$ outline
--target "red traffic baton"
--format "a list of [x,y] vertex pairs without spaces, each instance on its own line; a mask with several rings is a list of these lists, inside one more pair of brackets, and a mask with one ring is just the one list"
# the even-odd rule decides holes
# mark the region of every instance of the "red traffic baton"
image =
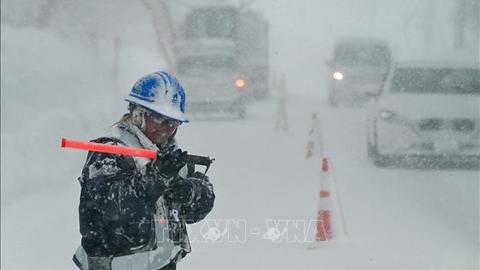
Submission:
[[61,143],[61,148],[70,148],[90,151],[122,155],[132,156],[143,157],[151,159],[157,159],[157,152],[153,150],[123,146],[98,143],[84,141],[65,139],[67,138],[62,138]]

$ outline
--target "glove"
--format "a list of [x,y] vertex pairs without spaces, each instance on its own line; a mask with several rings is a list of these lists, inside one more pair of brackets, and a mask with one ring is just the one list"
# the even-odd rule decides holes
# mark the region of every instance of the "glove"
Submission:
[[206,181],[209,182],[209,177],[205,175],[205,174],[198,171],[195,171],[192,175],[191,177],[196,178],[200,180]]
[[187,151],[182,151],[181,149],[177,149],[177,150],[159,157],[152,162],[152,166],[156,168],[159,172],[168,176],[174,176],[178,174],[179,170],[185,166],[186,164]]
[[174,203],[187,204],[191,202],[193,197],[194,189],[194,185],[193,181],[197,181],[196,179],[188,178],[184,178],[178,176],[172,180],[169,184],[165,196],[166,201],[171,203],[174,202]]
[[209,182],[209,178],[204,174],[200,172],[194,172],[193,175],[187,178],[180,177],[178,176],[169,182],[167,189],[165,197],[168,202],[174,202],[182,204],[186,204],[190,203],[194,199],[195,193],[202,190],[201,188],[202,184],[201,181]]

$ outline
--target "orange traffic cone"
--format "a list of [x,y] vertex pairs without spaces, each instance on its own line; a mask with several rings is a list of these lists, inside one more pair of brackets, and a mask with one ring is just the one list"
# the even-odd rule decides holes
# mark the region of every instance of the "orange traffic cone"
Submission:
[[338,195],[336,192],[335,187],[334,179],[330,171],[331,167],[327,158],[322,158],[321,175],[321,185],[319,194],[319,198],[317,214],[315,239],[313,244],[318,244],[327,243],[333,241],[344,241],[348,239],[343,214]]
[[[318,241],[327,241],[331,239],[333,235],[332,234],[331,219],[329,207],[324,207],[327,209],[318,209],[317,218],[317,222],[315,240]],[[321,203],[322,205],[329,201],[330,193],[327,191],[322,190],[321,192],[320,190],[320,200],[324,201],[324,203]]]

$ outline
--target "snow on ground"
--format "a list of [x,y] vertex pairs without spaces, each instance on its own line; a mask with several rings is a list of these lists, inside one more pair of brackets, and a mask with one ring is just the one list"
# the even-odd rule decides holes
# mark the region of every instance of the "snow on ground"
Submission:
[[[274,102],[262,102],[251,107],[249,120],[241,121],[198,121],[182,128],[178,138],[184,147],[194,153],[211,155],[217,158],[210,173],[217,195],[216,207],[208,219],[245,219],[248,230],[260,227],[261,235],[248,234],[246,243],[193,243],[193,251],[181,265],[181,269],[289,269],[350,269],[354,267],[361,269],[478,269],[478,172],[457,170],[431,171],[400,169],[377,169],[366,159],[363,120],[359,111],[345,109],[331,110],[319,102],[300,98],[289,103],[291,133],[275,132],[273,127],[275,107]],[[16,199],[15,203],[3,209],[2,226],[2,269],[71,269],[70,256],[79,241],[76,208],[79,188],[74,178],[81,168],[80,162],[60,179],[57,187]],[[331,156],[336,180],[350,237],[350,242],[307,251],[307,244],[272,243],[260,237],[267,230],[266,219],[314,219],[318,186],[318,170],[313,162],[306,162],[303,157],[311,110],[317,104],[325,137],[324,142]],[[58,152],[66,158],[85,154]],[[33,260],[21,259],[26,254]],[[193,230],[201,228],[198,223]]]
[[[276,104],[274,99],[251,104],[247,120],[222,119],[212,120],[198,120],[182,127],[177,136],[183,148],[195,154],[208,155],[217,158],[209,173],[214,184],[217,196],[216,205],[208,220],[245,220],[246,238],[245,243],[206,243],[194,242],[192,253],[179,265],[179,269],[433,269],[479,269],[479,205],[479,171],[459,170],[425,170],[398,168],[375,168],[365,155],[365,120],[361,109],[330,109],[320,94],[309,96],[290,95],[288,101],[289,133],[274,131]],[[81,48],[73,46],[76,57],[64,51],[61,57],[71,65],[53,70],[47,57],[56,51],[45,46],[44,58],[37,52],[38,61],[29,66],[27,58],[22,58],[22,50],[28,53],[28,48],[5,42],[2,36],[2,67],[2,228],[1,235],[2,269],[75,269],[71,257],[80,240],[77,209],[80,188],[77,181],[86,153],[60,149],[58,144],[62,136],[86,140],[101,134],[118,118],[125,107],[117,90],[93,88],[112,85],[111,78],[94,77],[84,66],[94,63]],[[319,175],[319,159],[306,161],[304,155],[312,111],[319,114],[326,153],[331,158],[333,171],[341,200],[350,241],[309,251],[307,243],[274,243],[261,237],[267,230],[266,220],[314,220],[316,211]],[[95,80],[81,84],[70,83],[73,71]],[[205,223],[191,226],[192,236],[198,235]],[[21,98],[32,93],[27,89],[39,89],[35,98]],[[45,34],[23,32],[24,36],[40,38]],[[57,39],[46,36],[60,47],[66,45]],[[11,35],[21,35],[6,28],[1,29]],[[120,85],[126,95],[130,86]]]
[[[245,217],[254,229],[258,225],[264,234],[266,228],[265,219],[313,219],[316,208],[316,196],[318,189],[318,168],[303,159],[312,110],[318,111],[321,119],[325,146],[331,159],[348,231],[350,235],[350,242],[314,250],[307,250],[304,244],[275,244],[254,235],[249,236],[251,240],[244,244],[200,244],[186,261],[185,268],[190,269],[213,267],[217,269],[351,269],[355,267],[359,269],[478,269],[478,171],[446,170],[442,171],[399,169],[378,169],[366,158],[364,121],[362,111],[355,109],[329,109],[322,100],[292,97],[289,102],[291,132],[287,134],[277,133],[273,130],[275,104],[268,102],[257,104],[251,108],[251,118],[244,123],[219,123],[229,128],[222,128],[221,137],[215,136],[215,132],[208,132],[202,140],[210,143],[219,160],[224,159],[232,163],[238,159],[225,152],[235,153],[247,159],[242,170],[232,164],[222,167],[219,161],[212,171],[218,194],[217,206],[211,218]],[[202,122],[203,130],[214,129],[217,123]],[[236,143],[226,141],[224,145],[215,146],[222,138],[232,138]],[[188,130],[181,134],[186,137]]]

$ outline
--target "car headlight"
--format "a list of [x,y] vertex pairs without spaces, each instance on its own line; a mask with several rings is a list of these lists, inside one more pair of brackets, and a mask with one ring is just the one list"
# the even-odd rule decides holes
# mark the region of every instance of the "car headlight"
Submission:
[[344,76],[345,75],[341,72],[337,71],[338,72],[334,72],[332,76],[334,78],[332,79],[339,80],[337,81],[343,80]]

